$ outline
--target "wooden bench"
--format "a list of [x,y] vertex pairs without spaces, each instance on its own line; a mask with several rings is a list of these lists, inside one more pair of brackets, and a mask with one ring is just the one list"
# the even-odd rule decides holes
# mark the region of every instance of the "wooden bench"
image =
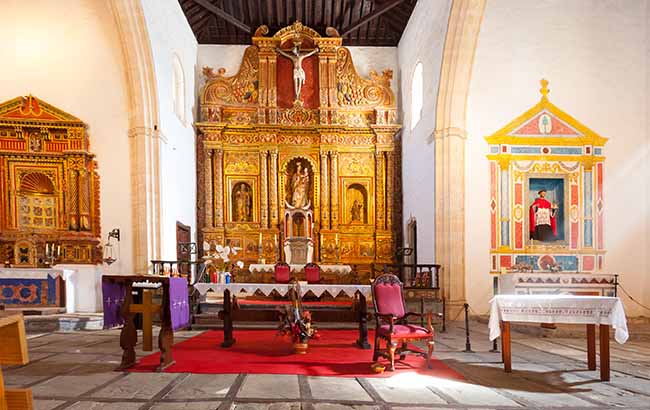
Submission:
[[[10,314],[4,311],[0,311],[0,344],[0,365],[24,365],[29,362],[24,322],[21,314]],[[5,389],[1,366],[0,368],[0,410],[29,410],[33,409],[33,402],[31,389]]]

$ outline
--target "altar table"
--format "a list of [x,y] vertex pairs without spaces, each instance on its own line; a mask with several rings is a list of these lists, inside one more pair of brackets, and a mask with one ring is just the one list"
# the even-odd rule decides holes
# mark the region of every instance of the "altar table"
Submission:
[[[233,297],[242,292],[252,296],[257,290],[267,296],[275,291],[281,296],[286,296],[293,284],[241,283],[220,284],[214,283],[197,283],[193,287],[203,296],[209,291],[223,294],[224,304],[223,310],[224,334],[224,341],[221,347],[230,347],[236,342],[232,335],[233,329],[232,311],[233,307]],[[336,298],[341,292],[350,297],[359,296],[358,320],[359,324],[359,339],[355,342],[361,349],[369,349],[367,322],[367,296],[371,294],[371,286],[355,284],[314,284],[300,283],[301,298],[310,291],[319,298],[325,292]]]
[[64,271],[60,269],[32,268],[0,268],[0,304],[10,307],[66,307],[66,302],[65,298],[66,292],[65,288],[67,281],[64,281]]
[[[153,350],[146,344],[151,344],[152,320],[153,313],[160,313],[161,327],[158,339],[158,346],[161,352],[159,370],[160,372],[174,363],[171,350],[173,343],[173,331],[188,326],[189,322],[188,283],[186,278],[145,275],[103,275],[102,280],[102,286],[104,310],[104,328],[108,329],[123,324],[122,330],[120,334],[120,345],[123,350],[122,360],[118,370],[123,370],[135,364],[136,360],[134,348],[137,342],[137,332],[134,322],[135,313],[143,313],[143,350]],[[133,304],[132,291],[135,288],[145,289],[143,304]],[[161,305],[155,305],[151,303],[151,290],[162,289]]]
[[595,326],[599,324],[600,352],[600,377],[602,381],[610,381],[609,326],[613,327],[615,331],[614,337],[617,342],[621,344],[625,343],[629,337],[624,309],[620,299],[616,297],[560,295],[497,295],[490,301],[491,305],[489,324],[489,339],[493,340],[500,336],[502,341],[502,354],[505,372],[511,372],[511,341],[510,322],[585,324],[587,329],[587,357],[589,370],[596,370],[596,357]]

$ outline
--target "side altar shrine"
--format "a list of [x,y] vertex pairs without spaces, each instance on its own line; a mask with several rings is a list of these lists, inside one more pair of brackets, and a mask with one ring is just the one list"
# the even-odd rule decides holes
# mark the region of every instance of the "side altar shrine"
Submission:
[[248,282],[260,281],[260,272],[270,271],[276,262],[283,261],[296,266],[314,262],[320,265],[333,282],[360,280],[346,277],[351,272],[345,265],[357,265],[355,271],[367,278],[373,263],[392,263],[401,235],[400,157],[396,97],[390,86],[392,71],[387,69],[381,74],[370,70],[370,78],[363,78],[357,73],[349,50],[342,45],[342,39],[333,28],[328,29],[326,38],[298,22],[269,37],[266,25],[258,28],[244,55],[238,72],[230,75],[223,69],[204,68],[205,82],[200,98],[200,120],[196,125],[199,135],[198,166],[198,211],[199,243],[242,248],[241,258],[253,267],[237,281]]

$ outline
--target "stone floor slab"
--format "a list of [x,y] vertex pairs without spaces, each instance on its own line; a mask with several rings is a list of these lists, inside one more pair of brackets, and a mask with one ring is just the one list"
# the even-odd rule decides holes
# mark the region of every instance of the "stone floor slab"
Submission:
[[300,403],[235,403],[231,406],[230,410],[301,410],[302,407]]
[[219,402],[212,401],[210,402],[202,402],[180,403],[158,403],[153,405],[149,410],[216,410],[221,403]]
[[313,376],[309,376],[307,379],[310,386],[313,398],[320,400],[330,400],[334,399],[344,401],[372,401],[372,399],[355,378],[340,378]]
[[511,406],[515,407],[520,406],[516,402],[506,397],[487,387],[465,382],[447,380],[434,386],[434,391],[439,392],[451,398],[456,402],[463,405],[480,406]]
[[101,402],[81,401],[75,403],[69,407],[64,410],[138,410],[144,403],[122,402]]
[[34,400],[34,410],[51,410],[55,408],[64,403],[66,403],[64,401],[54,400]]
[[201,399],[220,398],[225,397],[238,374],[191,374],[172,389],[163,399]]
[[75,397],[79,396],[120,376],[119,373],[111,372],[113,373],[103,373],[84,375],[58,376],[38,384],[32,387],[32,392],[34,397],[48,398],[69,397]]
[[156,373],[129,373],[126,377],[122,378],[91,395],[93,397],[99,398],[126,399],[151,399],[164,388],[173,380],[179,376],[178,374]]
[[350,405],[327,403],[318,403],[314,405],[314,409],[317,410],[380,410],[381,407],[377,405]]
[[247,376],[242,386],[237,394],[237,397],[246,398],[281,399],[300,399],[300,393],[297,375],[280,375],[258,374],[253,374]]
[[446,404],[446,401],[426,387],[429,384],[434,385],[437,379],[431,378],[432,380],[428,381],[425,375],[414,380],[412,377],[406,378],[402,377],[366,379],[377,392],[383,400],[392,403],[427,404]]

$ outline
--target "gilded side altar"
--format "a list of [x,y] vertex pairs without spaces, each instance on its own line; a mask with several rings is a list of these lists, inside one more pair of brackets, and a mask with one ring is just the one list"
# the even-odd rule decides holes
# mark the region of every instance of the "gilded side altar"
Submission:
[[35,97],[29,96],[15,98],[0,105],[0,263],[18,267],[30,267],[45,266],[49,263],[45,254],[46,244],[57,254],[56,263],[90,264],[99,263],[101,256],[99,248],[100,225],[99,214],[99,181],[94,156],[89,149],[89,140],[84,123],[75,117],[58,109]]
[[200,240],[242,247],[245,262],[286,260],[285,246],[294,237],[305,238],[311,247],[314,262],[366,265],[393,261],[397,237],[401,234],[400,149],[396,135],[398,131],[396,98],[390,86],[392,72],[388,69],[381,74],[371,71],[369,79],[357,75],[349,50],[342,46],[342,39],[334,29],[328,29],[326,38],[298,22],[269,37],[266,26],[258,28],[236,74],[228,77],[224,69],[203,68],[206,82],[200,97],[200,121],[196,125],[199,134],[198,165],[198,211]]

